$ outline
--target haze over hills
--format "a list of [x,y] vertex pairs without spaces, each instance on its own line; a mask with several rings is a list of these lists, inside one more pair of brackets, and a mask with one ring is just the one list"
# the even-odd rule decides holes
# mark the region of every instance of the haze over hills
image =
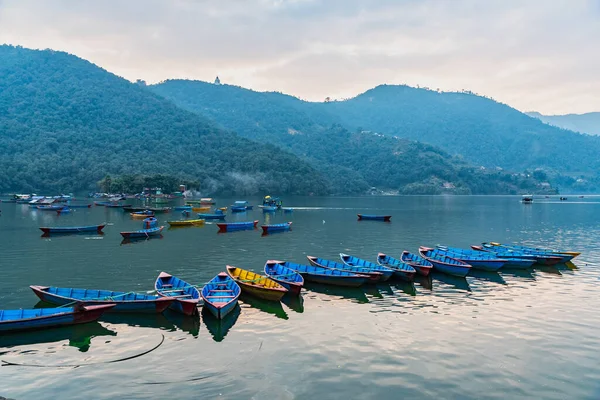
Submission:
[[250,141],[230,132],[219,129],[204,118],[179,108],[172,103],[144,88],[116,76],[86,61],[63,52],[30,50],[11,46],[0,46],[0,173],[0,191],[18,190],[31,191],[67,191],[95,188],[95,183],[107,174],[164,173],[199,181],[203,191],[251,194],[272,192],[328,194],[330,190],[328,180],[311,166],[297,157],[272,146]]
[[577,132],[595,135],[600,135],[600,112],[594,112],[582,114],[550,115],[543,115],[537,112],[528,112],[525,114],[538,119],[547,124]]
[[366,130],[357,129],[349,130],[342,126],[343,119],[331,113],[323,104],[302,102],[296,98],[278,93],[261,93],[229,85],[215,85],[200,81],[170,80],[157,85],[151,85],[150,89],[188,110],[196,112],[213,120],[224,128],[231,129],[248,138],[272,143],[282,148],[288,149],[327,173],[331,177],[337,191],[341,191],[353,181],[364,191],[370,186],[385,189],[400,189],[400,193],[514,193],[539,190],[533,180],[503,172],[494,171],[484,171],[433,146]]
[[311,134],[328,129],[334,123],[352,132],[363,131],[375,132],[386,136],[410,139],[440,147],[451,154],[459,156],[473,165],[494,169],[498,167],[511,171],[518,171],[542,169],[538,176],[550,175],[551,181],[571,190],[584,191],[595,191],[600,167],[600,139],[547,125],[508,106],[471,93],[444,93],[405,86],[381,85],[349,100],[325,102],[306,102],[291,96],[270,92],[263,93],[228,85],[215,85],[198,81],[170,80],[151,87],[155,92],[164,96],[183,108],[205,115],[223,126],[250,138],[267,138],[294,151],[292,143],[299,134]]

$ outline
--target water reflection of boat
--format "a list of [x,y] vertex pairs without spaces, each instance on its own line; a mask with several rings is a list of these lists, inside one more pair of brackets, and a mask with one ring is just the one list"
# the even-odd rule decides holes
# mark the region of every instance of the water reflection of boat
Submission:
[[206,311],[202,312],[202,319],[204,323],[211,335],[214,341],[221,342],[226,336],[230,330],[236,322],[241,312],[241,308],[238,303],[232,311],[227,314],[224,318],[220,319],[215,318],[210,312]]
[[368,303],[369,301],[362,288],[354,287],[336,286],[317,283],[309,282],[305,282],[305,289],[314,292],[328,295],[346,299],[354,300],[360,303]]
[[172,323],[180,330],[193,336],[194,337],[198,337],[200,328],[200,317],[198,313],[191,315],[187,315],[168,309],[163,313],[165,317],[168,321]]
[[361,288],[365,294],[378,299],[383,299],[384,293],[389,295],[393,295],[393,291],[390,285],[386,283],[380,283],[376,285],[366,285]]
[[262,311],[266,313],[272,314],[279,318],[287,320],[289,318],[280,301],[265,300],[254,296],[248,295],[242,292],[242,293],[239,299],[245,304]]
[[91,345],[92,338],[102,336],[116,336],[117,332],[109,329],[97,322],[56,328],[52,329],[14,333],[5,333],[0,336],[0,348],[4,347],[8,348],[10,347],[30,345],[45,343],[53,343],[68,340],[70,346],[78,348],[82,352],[88,351]]
[[453,286],[458,289],[466,291],[471,292],[471,289],[468,282],[465,277],[456,276],[438,272],[434,271],[433,270],[433,274],[432,278],[445,284]]
[[471,276],[475,278],[484,280],[500,284],[505,285],[507,284],[503,277],[502,276],[497,273],[499,272],[480,270],[472,269],[469,274],[469,276]]
[[301,295],[292,295],[288,293],[282,297],[281,302],[294,311],[300,313],[304,313],[303,299]]
[[165,313],[144,314],[140,313],[134,313],[122,314],[118,313],[106,314],[102,317],[102,321],[112,324],[122,324],[134,327],[153,328],[167,330],[175,330],[176,328],[173,322],[166,318],[166,310]]
[[432,290],[433,288],[433,283],[431,275],[424,276],[422,275],[416,275],[415,278],[415,282],[419,284],[422,287],[428,290]]
[[161,235],[157,236],[153,236],[134,238],[124,238],[121,242],[120,244],[123,245],[135,244],[142,243],[153,240],[162,240],[164,236]]
[[[535,266],[534,264],[534,271],[540,271],[549,274],[558,275],[562,275],[562,274],[558,268],[559,265],[545,266],[547,265],[540,265],[536,264]],[[560,264],[563,265],[565,264]]]
[[[417,292],[414,282],[403,281],[399,280],[394,285],[396,288],[407,294],[411,296],[416,296]],[[426,279],[429,277],[421,277]]]
[[531,269],[511,268],[509,268],[503,267],[501,271],[502,275],[507,276],[518,278],[520,278],[523,280],[535,280],[535,277]]

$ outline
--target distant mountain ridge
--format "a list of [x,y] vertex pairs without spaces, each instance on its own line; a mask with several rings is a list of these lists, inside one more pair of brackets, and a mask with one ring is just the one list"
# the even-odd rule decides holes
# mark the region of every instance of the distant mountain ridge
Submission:
[[203,193],[228,193],[251,194],[267,193],[328,194],[331,188],[327,178],[314,168],[296,156],[270,145],[257,143],[216,127],[205,118],[177,107],[172,103],[142,87],[118,77],[86,61],[66,53],[47,50],[39,51],[4,45],[0,47],[0,177],[0,192],[12,190],[63,192],[93,189],[97,181],[106,175],[165,173],[177,177],[199,181]]
[[527,112],[526,114],[534,118],[536,118],[547,124],[577,132],[593,135],[600,135],[600,112],[593,112],[581,114],[551,115],[543,115],[538,112]]
[[366,125],[361,128],[348,129],[349,125],[343,117],[332,112],[331,104],[305,102],[291,96],[273,92],[261,93],[230,85],[216,85],[206,82],[182,80],[169,80],[159,84],[149,86],[150,90],[172,101],[179,106],[211,119],[224,128],[233,130],[243,136],[255,140],[266,141],[293,152],[311,163],[329,176],[337,192],[345,192],[351,184],[360,193],[371,187],[388,190],[398,190],[402,193],[514,193],[540,190],[533,179],[504,172],[483,170],[449,154],[440,148],[390,135],[384,135]]

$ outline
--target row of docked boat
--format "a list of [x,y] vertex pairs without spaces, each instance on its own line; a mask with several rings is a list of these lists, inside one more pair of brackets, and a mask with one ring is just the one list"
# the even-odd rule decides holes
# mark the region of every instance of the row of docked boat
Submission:
[[[221,272],[204,285],[194,285],[165,272],[161,272],[155,282],[154,289],[151,293],[142,293],[43,286],[30,286],[34,293],[43,301],[60,306],[56,308],[25,310],[0,310],[0,332],[36,329],[95,321],[105,312],[129,312],[160,313],[168,308],[185,315],[195,315],[201,305],[217,318],[223,318],[234,309],[242,293],[270,301],[280,301],[285,294],[299,296],[305,281],[326,284],[356,287],[368,283],[386,281],[394,277],[408,281],[413,280],[416,274],[427,276],[432,269],[458,276],[466,276],[472,267],[487,270],[497,270],[507,265],[524,268],[539,263],[569,262],[581,253],[489,242],[471,249],[464,249],[441,246],[434,248],[421,247],[417,256],[406,251],[397,259],[382,253],[378,254],[376,263],[341,253],[339,262],[307,255],[310,266],[286,261],[268,260],[263,267],[264,275],[251,271],[228,265],[225,272]],[[497,258],[500,253],[505,258]]]

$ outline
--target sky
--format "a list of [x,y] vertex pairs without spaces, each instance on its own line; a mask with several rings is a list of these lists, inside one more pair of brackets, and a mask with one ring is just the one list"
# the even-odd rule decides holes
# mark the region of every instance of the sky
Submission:
[[150,83],[177,78],[211,81],[218,75],[222,82],[262,91],[279,91],[312,101],[321,101],[326,97],[340,99],[352,97],[380,84],[405,84],[449,91],[466,89],[510,105],[522,111],[538,111],[544,114],[582,113],[600,110],[600,0],[195,0],[92,0],[0,0],[0,42],[32,48],[61,50],[77,55],[129,80],[143,79]]

